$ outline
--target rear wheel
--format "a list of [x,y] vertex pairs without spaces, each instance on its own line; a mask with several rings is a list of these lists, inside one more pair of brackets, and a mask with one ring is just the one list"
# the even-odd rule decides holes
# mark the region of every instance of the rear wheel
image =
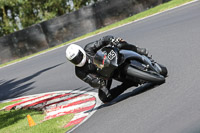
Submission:
[[153,71],[149,71],[141,70],[132,66],[128,66],[126,70],[127,70],[126,73],[128,77],[136,78],[139,79],[144,80],[144,81],[153,83],[157,84],[161,84],[165,82],[165,80],[164,76]]

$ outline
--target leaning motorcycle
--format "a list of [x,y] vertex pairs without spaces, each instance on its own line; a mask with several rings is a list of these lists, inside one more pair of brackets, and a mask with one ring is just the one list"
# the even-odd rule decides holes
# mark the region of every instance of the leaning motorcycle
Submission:
[[134,81],[138,81],[139,84],[148,83],[161,84],[165,82],[165,76],[166,78],[168,72],[166,67],[156,62],[150,57],[144,56],[146,55],[141,55],[133,51],[127,50],[119,50],[115,45],[111,45],[98,50],[93,59],[94,64],[98,67],[98,73],[101,78],[106,79],[110,79],[112,78],[122,82],[127,79],[134,79]]

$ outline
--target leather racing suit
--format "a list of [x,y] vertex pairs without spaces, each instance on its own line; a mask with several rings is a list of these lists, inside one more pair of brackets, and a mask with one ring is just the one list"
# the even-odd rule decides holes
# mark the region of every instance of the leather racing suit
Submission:
[[[122,84],[115,87],[111,89],[112,79],[107,80],[101,79],[98,76],[97,68],[95,64],[93,64],[93,58],[95,54],[97,51],[105,46],[109,45],[115,38],[116,37],[110,36],[104,36],[104,37],[94,42],[92,42],[86,45],[84,48],[85,51],[87,56],[87,60],[84,66],[82,67],[77,67],[76,65],[75,70],[76,76],[80,78],[82,80],[87,83],[91,86],[99,89],[98,92],[99,97],[102,102],[109,102],[111,101],[122,93],[127,89],[131,87],[132,86],[137,86],[138,84],[138,83],[131,80],[125,79],[122,83]],[[137,52],[137,47],[134,45],[128,44],[127,42],[123,41],[122,43],[116,44],[119,49],[133,50],[133,51]]]

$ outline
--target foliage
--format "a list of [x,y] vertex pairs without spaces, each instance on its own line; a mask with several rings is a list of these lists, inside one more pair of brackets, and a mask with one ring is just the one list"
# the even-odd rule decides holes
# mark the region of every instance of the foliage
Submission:
[[82,7],[93,3],[97,1],[98,0],[30,0],[0,0],[0,36],[3,36],[13,32],[27,27],[34,24],[38,23],[42,21],[48,20],[54,17],[62,15],[78,9]]

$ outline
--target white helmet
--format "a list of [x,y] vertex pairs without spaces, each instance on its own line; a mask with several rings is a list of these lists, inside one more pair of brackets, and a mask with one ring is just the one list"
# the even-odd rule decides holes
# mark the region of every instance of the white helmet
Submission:
[[72,44],[68,46],[66,50],[66,56],[68,60],[74,64],[76,65],[74,66],[82,67],[86,62],[86,54],[84,50],[78,45],[74,44]]

